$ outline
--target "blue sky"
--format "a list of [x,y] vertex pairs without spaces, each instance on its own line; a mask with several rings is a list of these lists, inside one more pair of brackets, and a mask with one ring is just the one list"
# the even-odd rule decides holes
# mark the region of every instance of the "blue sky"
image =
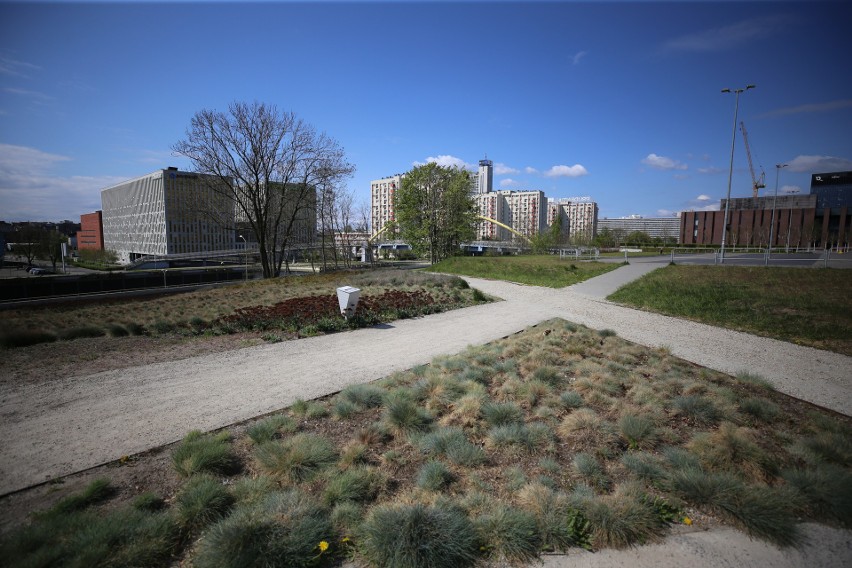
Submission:
[[[100,189],[167,166],[188,167],[170,149],[184,134],[193,114],[205,107],[224,111],[231,100],[269,102],[297,115],[339,141],[358,170],[348,183],[360,201],[368,201],[370,180],[405,171],[425,161],[474,165],[486,155],[496,163],[496,188],[543,190],[550,197],[591,196],[599,205],[601,217],[670,215],[682,210],[716,208],[726,194],[735,98],[720,89],[758,85],[740,96],[739,118],[746,122],[756,166],[766,170],[766,193],[774,191],[777,163],[790,163],[780,174],[779,190],[809,192],[810,173],[852,169],[852,7],[849,3],[735,2],[510,3],[506,2],[262,3],[188,3],[0,3],[0,220],[69,220],[100,208]],[[750,196],[751,184],[742,137],[737,130],[732,196]]]

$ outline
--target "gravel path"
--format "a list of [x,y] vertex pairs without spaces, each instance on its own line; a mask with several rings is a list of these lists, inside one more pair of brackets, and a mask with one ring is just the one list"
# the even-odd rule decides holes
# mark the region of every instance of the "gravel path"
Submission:
[[[438,355],[457,352],[472,344],[481,344],[504,337],[546,319],[559,317],[597,329],[610,328],[624,338],[650,347],[666,346],[677,356],[726,373],[748,370],[769,380],[778,390],[852,416],[852,358],[845,356],[622,307],[601,299],[615,288],[662,263],[636,262],[577,286],[557,290],[469,278],[471,285],[504,301],[356,331],[261,346],[182,360],[100,373],[34,385],[4,387],[0,394],[0,495],[178,440],[191,429],[210,430],[286,407],[299,398],[308,399],[336,392],[351,384],[371,381],[431,360]],[[848,531],[842,531],[847,553],[852,549]]]

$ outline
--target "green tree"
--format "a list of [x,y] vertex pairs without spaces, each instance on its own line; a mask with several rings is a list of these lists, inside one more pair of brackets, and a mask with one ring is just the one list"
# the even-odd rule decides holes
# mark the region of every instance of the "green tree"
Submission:
[[433,264],[444,258],[459,254],[461,243],[472,240],[475,235],[475,205],[470,195],[470,176],[464,169],[443,167],[432,162],[407,172],[395,197],[396,222],[403,240],[409,243],[419,256],[428,256]]

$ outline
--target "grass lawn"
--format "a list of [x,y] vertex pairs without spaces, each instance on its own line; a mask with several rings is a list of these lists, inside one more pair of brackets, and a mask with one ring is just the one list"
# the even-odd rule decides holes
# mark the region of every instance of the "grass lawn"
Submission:
[[429,268],[430,271],[454,274],[498,280],[503,280],[532,285],[559,288],[575,284],[615,269],[619,264],[578,261],[563,259],[553,255],[492,256],[469,257],[451,257]]
[[640,308],[836,352],[852,356],[852,274],[851,270],[717,266],[668,266],[653,272],[615,292],[608,299]]
[[[527,565],[546,551],[624,547],[660,540],[672,525],[693,524],[702,529],[723,522],[781,547],[803,545],[798,523],[807,520],[852,527],[852,420],[776,392],[757,376],[727,376],[676,358],[663,348],[650,349],[624,341],[607,330],[597,331],[561,320],[551,320],[489,345],[475,347],[369,384],[353,385],[325,399],[297,402],[288,409],[210,434],[195,432],[163,451],[124,458],[100,470],[124,482],[101,479],[76,492],[57,482],[32,520],[0,538],[0,554],[7,566],[319,566],[335,565],[347,557],[364,566],[447,567]],[[9,503],[0,501],[0,511],[9,512]]]

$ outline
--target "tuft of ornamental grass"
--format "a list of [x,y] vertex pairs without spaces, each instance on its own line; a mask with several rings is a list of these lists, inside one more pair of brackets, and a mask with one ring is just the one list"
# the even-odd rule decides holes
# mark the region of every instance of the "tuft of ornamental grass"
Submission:
[[552,442],[552,434],[549,427],[542,423],[533,423],[528,425],[524,424],[508,424],[492,428],[487,432],[487,446],[500,450],[514,450],[529,453],[545,450]]
[[229,444],[230,438],[228,432],[224,431],[216,435],[204,434],[198,430],[189,432],[180,444],[172,453],[172,463],[178,474],[185,477],[204,472],[216,474],[229,474],[235,472],[239,467],[239,463]]
[[656,456],[647,452],[629,452],[622,455],[621,462],[627,469],[640,480],[654,484],[665,478],[665,471],[661,462]]
[[131,505],[135,510],[154,512],[162,510],[165,506],[165,500],[160,496],[152,492],[144,492],[133,499]]
[[846,528],[852,528],[852,476],[847,469],[831,464],[823,464],[814,468],[802,469],[789,469],[781,472],[781,476],[789,488],[798,495],[804,509],[812,514],[818,519],[837,522]]
[[564,551],[576,544],[569,530],[568,520],[571,510],[568,497],[562,493],[557,491],[538,482],[533,482],[524,486],[517,494],[517,500],[522,510],[530,514],[534,518],[543,550]]
[[609,329],[602,329],[597,331],[598,335],[602,338],[612,337],[617,336],[617,332],[613,330]]
[[561,406],[566,409],[572,410],[583,406],[584,402],[581,394],[575,391],[566,391],[560,394],[559,399]]
[[741,401],[739,405],[740,411],[753,418],[766,423],[771,423],[777,418],[780,411],[779,407],[774,403],[763,398],[749,397]]
[[621,435],[627,443],[630,449],[650,449],[654,447],[657,441],[657,431],[653,419],[647,415],[626,414],[621,416],[618,422],[618,428]]
[[145,335],[146,331],[143,326],[134,322],[125,324],[125,327],[129,333],[133,336],[140,336]]
[[371,384],[359,384],[357,385],[351,385],[342,390],[338,396],[342,399],[354,404],[363,409],[380,407],[383,403],[384,396],[388,392],[379,386]]
[[422,466],[418,473],[416,483],[417,487],[430,491],[440,491],[449,486],[455,479],[455,477],[445,464],[439,461],[429,461]]
[[116,490],[107,478],[99,478],[90,483],[85,489],[62,499],[40,516],[48,516],[46,517],[68,515],[88,508],[92,506],[103,502],[109,499],[115,495]]
[[620,548],[659,540],[665,530],[665,526],[653,505],[632,490],[624,490],[620,487],[614,494],[590,499],[584,503],[583,511],[589,522],[591,533],[591,542],[595,548],[613,547]]
[[830,431],[822,431],[798,440],[791,449],[792,453],[796,454],[812,464],[834,464],[846,467],[852,466],[852,438],[841,431],[836,432]]
[[197,531],[227,515],[234,502],[234,498],[220,481],[207,474],[200,474],[192,477],[184,484],[176,499],[176,518],[183,528],[191,532]]
[[331,413],[333,417],[339,420],[344,420],[350,418],[356,414],[361,410],[357,404],[344,399],[335,399],[332,405]]
[[703,468],[709,471],[727,471],[739,474],[756,481],[773,476],[777,472],[778,468],[771,458],[754,440],[754,433],[749,429],[737,426],[728,422],[723,422],[716,431],[708,432],[699,432],[686,444],[685,448],[697,457]]
[[298,483],[309,480],[322,471],[336,462],[338,458],[337,452],[332,442],[323,437],[311,434],[297,434],[293,437],[280,441],[273,441],[262,444],[256,448],[254,453],[257,463],[266,473],[283,481],[291,483]]
[[563,439],[579,445],[584,449],[593,450],[600,455],[608,455],[617,440],[614,430],[614,425],[604,419],[592,409],[587,407],[582,407],[568,414],[556,428],[557,434]]
[[736,379],[741,382],[767,390],[774,390],[774,386],[768,381],[759,375],[752,373],[743,371],[736,374]]
[[255,423],[247,429],[247,434],[254,444],[258,445],[272,440],[278,437],[282,434],[290,434],[296,432],[298,425],[291,417],[283,414],[276,414],[263,419]]
[[722,413],[712,401],[705,396],[699,395],[686,395],[674,397],[672,401],[672,405],[678,412],[686,417],[697,425],[707,427],[716,425],[722,418]]
[[78,511],[67,514],[41,518],[6,535],[0,543],[0,556],[3,560],[3,565],[11,568],[41,566],[144,566],[161,565],[167,562],[177,546],[180,535],[179,528],[171,515],[166,512],[153,512],[128,507],[104,514],[89,511]]
[[487,457],[481,447],[473,444],[469,441],[462,430],[452,427],[443,427],[416,437],[414,443],[422,452],[433,455],[446,457],[455,464],[465,466],[473,466],[483,463]]
[[236,566],[305,567],[316,561],[319,542],[331,542],[334,529],[325,510],[316,504],[314,499],[298,490],[271,493],[260,502],[237,508],[232,514],[208,528],[198,543],[193,556],[194,565],[200,568],[223,568]]
[[705,472],[699,468],[670,471],[667,481],[671,490],[686,501],[694,504],[706,506],[742,527],[750,536],[763,539],[779,546],[797,546],[801,541],[801,535],[797,526],[794,510],[797,504],[794,493],[780,490],[761,485],[747,485],[730,473]]
[[256,504],[261,501],[269,494],[278,488],[277,483],[271,478],[267,476],[260,476],[256,477],[242,477],[234,482],[231,488],[231,493],[235,500],[236,505]]
[[335,472],[329,479],[323,492],[323,502],[330,507],[345,502],[365,503],[374,500],[384,485],[384,478],[379,470],[364,466],[351,468],[341,472]]
[[126,337],[130,335],[130,332],[123,326],[120,324],[112,323],[107,325],[107,334],[111,337],[115,338],[120,337]]
[[489,558],[498,562],[506,562],[514,564],[528,563],[538,559],[541,542],[535,518],[530,513],[500,504],[496,509],[492,509],[475,518],[473,522],[481,548]]
[[420,504],[406,505],[385,505],[374,508],[359,528],[360,552],[369,563],[376,566],[392,566],[396,568],[423,568],[430,567],[459,568],[474,565],[477,559],[477,534],[471,522],[459,509],[444,507],[431,507]]
[[57,334],[60,340],[72,340],[86,338],[93,338],[105,336],[106,334],[105,330],[96,326],[87,325],[64,329],[59,331]]
[[329,413],[328,409],[321,403],[316,401],[305,401],[301,399],[297,399],[290,408],[290,410],[294,416],[305,419],[315,419],[327,416]]
[[36,329],[12,329],[0,333],[0,347],[7,349],[25,347],[42,343],[49,343],[57,341],[58,337],[55,333]]
[[481,405],[481,414],[487,425],[492,428],[512,424],[522,424],[524,420],[524,414],[521,408],[512,402],[501,403],[487,402]]
[[392,397],[386,397],[384,418],[387,424],[392,428],[401,433],[422,432],[431,428],[434,419],[432,415],[424,409],[419,407],[413,400],[403,396],[396,396]]
[[591,486],[595,487],[603,491],[607,491],[611,484],[610,480],[607,476],[603,467],[593,455],[584,452],[580,452],[575,455],[572,461],[572,465],[575,472],[580,478]]

